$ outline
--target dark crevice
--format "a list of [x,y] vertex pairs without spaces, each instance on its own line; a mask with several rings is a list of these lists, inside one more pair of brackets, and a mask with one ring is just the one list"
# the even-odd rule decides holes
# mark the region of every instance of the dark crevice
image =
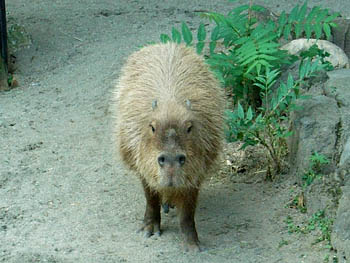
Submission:
[[342,141],[341,143],[343,129],[342,120],[341,116],[340,115],[339,122],[336,124],[335,129],[336,139],[335,143],[335,147],[334,160],[336,165],[338,166],[339,162],[340,162],[340,158],[342,154],[343,149]]

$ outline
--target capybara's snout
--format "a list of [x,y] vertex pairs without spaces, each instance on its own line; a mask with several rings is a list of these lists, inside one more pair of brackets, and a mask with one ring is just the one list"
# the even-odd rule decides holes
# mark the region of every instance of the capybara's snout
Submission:
[[160,168],[169,167],[181,167],[185,164],[186,160],[186,155],[181,153],[179,154],[165,153],[161,153],[158,157],[158,159],[157,160],[160,167]]

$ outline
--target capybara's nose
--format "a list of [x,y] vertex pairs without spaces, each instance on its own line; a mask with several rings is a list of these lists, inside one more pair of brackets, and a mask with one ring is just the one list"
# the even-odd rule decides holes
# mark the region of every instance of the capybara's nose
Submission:
[[161,168],[162,167],[163,167],[167,161],[166,159],[167,159],[165,154],[161,154],[158,158],[158,162]]
[[183,166],[184,165],[186,160],[186,156],[183,154],[178,154],[177,156],[176,154],[175,161],[179,164],[181,165],[179,166]]
[[164,167],[166,165],[172,166],[175,165],[183,166],[184,165],[186,160],[186,156],[183,154],[177,154],[174,159],[173,155],[169,154],[161,154],[158,158],[158,165],[159,163],[160,167]]

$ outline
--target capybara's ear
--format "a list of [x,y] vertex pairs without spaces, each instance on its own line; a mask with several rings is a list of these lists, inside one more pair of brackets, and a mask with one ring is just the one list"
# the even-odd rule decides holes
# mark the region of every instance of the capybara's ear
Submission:
[[193,126],[193,122],[191,121],[186,121],[185,125],[185,129],[188,134],[191,133]]
[[156,121],[152,121],[149,126],[150,126],[151,130],[153,134],[156,132],[156,123],[157,125]]

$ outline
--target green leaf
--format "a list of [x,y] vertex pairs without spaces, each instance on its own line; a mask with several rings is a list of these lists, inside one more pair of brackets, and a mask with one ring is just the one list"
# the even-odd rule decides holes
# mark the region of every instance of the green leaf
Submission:
[[300,34],[301,36],[302,29],[302,25],[300,22],[296,24],[295,27],[295,32],[296,38],[299,38]]
[[288,22],[291,22],[289,23],[296,21],[297,19],[297,17],[299,9],[299,5],[296,5],[292,10],[288,18]]
[[327,17],[324,21],[326,23],[328,23],[332,21],[339,16],[341,15],[338,13],[333,13],[333,14]]
[[182,22],[182,28],[181,26],[182,32],[182,33],[184,40],[186,44],[186,45],[190,45],[191,44],[193,39],[192,34],[192,33],[188,27],[186,23]]
[[224,16],[220,14],[212,12],[202,12],[200,15],[200,17],[210,19],[208,20],[213,21],[217,24],[221,23]]
[[287,22],[287,19],[285,11],[283,11],[280,16],[278,20],[278,25],[284,26],[283,25]]
[[307,22],[304,26],[305,31],[307,39],[310,39],[312,32],[311,25],[308,23]]
[[323,30],[325,33],[327,40],[329,40],[331,36],[331,30],[329,24],[325,23],[323,25]]
[[237,15],[243,12],[244,11],[248,10],[249,9],[249,5],[241,5],[231,11],[230,13],[232,14],[236,14]]
[[201,42],[199,41],[204,41],[206,38],[206,32],[205,27],[203,23],[200,23],[200,25],[198,29],[197,36],[198,41]]
[[243,108],[239,102],[238,103],[238,108],[237,109],[238,117],[243,120],[244,118],[244,112]]
[[220,27],[218,26],[216,26],[213,30],[211,36],[211,40],[213,41],[217,41],[219,38]]
[[237,39],[233,42],[235,45],[242,45],[251,40],[250,39],[249,37],[242,37]]
[[307,17],[306,22],[306,24],[311,24],[312,21],[317,14],[319,12],[320,8],[319,6],[314,6],[311,11]]
[[253,117],[252,109],[250,105],[247,112],[246,120],[247,119],[249,121],[251,121]]
[[264,119],[261,113],[260,113],[255,120],[256,123],[259,123],[264,121]]
[[259,63],[261,62],[257,60],[255,61],[254,62],[252,65],[251,64],[245,73],[244,75],[245,75],[251,72],[258,64]]
[[239,61],[241,66],[245,66],[245,65],[249,64],[254,61],[255,62],[257,61],[258,57],[256,54],[254,54],[249,57],[242,57]]
[[279,59],[277,57],[265,54],[262,54],[257,56],[259,57],[257,58],[266,60],[271,61]]
[[278,28],[277,33],[279,38],[282,34],[285,23],[286,25],[287,19],[285,11],[283,11],[280,16],[277,23],[278,24]]
[[299,72],[299,79],[303,80],[305,76],[306,70],[306,69],[303,63],[300,63]]
[[205,43],[203,42],[198,42],[196,45],[196,50],[197,54],[201,54],[202,51],[205,45]]
[[265,90],[266,88],[263,84],[259,83],[254,83],[253,85],[258,87],[262,90]]
[[316,17],[316,23],[321,23],[328,15],[328,11],[327,9],[324,9],[320,10],[320,11]]
[[261,70],[262,64],[259,64],[259,62],[256,66],[257,75],[258,74],[260,74]]
[[287,84],[288,89],[292,88],[294,85],[294,81],[292,76],[290,72],[288,75]]
[[315,34],[317,39],[320,39],[322,35],[322,25],[317,23],[315,25]]
[[213,54],[215,50],[216,46],[216,41],[211,41],[209,45],[210,53],[211,54]]
[[307,1],[305,1],[303,5],[300,9],[300,11],[298,15],[297,21],[300,22],[302,22],[305,18],[306,13],[307,9]]
[[338,24],[331,22],[328,24],[332,27],[338,27]]
[[265,60],[261,60],[257,61],[260,62],[258,63],[268,68],[269,68],[273,66]]
[[264,7],[265,6],[258,5],[252,5],[251,8],[251,10],[258,12],[264,12],[268,10]]
[[280,134],[279,137],[284,138],[291,137],[289,136],[293,135],[293,131],[287,131],[285,132]]
[[171,39],[168,35],[164,34],[161,34],[160,36],[160,40],[162,43],[166,43],[170,41],[171,41]]
[[287,24],[284,29],[283,34],[283,35],[286,40],[288,40],[289,36],[290,36],[291,28],[291,24]]
[[179,43],[177,44],[181,43],[181,35],[179,31],[175,28],[173,26],[172,31],[172,40],[177,43]]

